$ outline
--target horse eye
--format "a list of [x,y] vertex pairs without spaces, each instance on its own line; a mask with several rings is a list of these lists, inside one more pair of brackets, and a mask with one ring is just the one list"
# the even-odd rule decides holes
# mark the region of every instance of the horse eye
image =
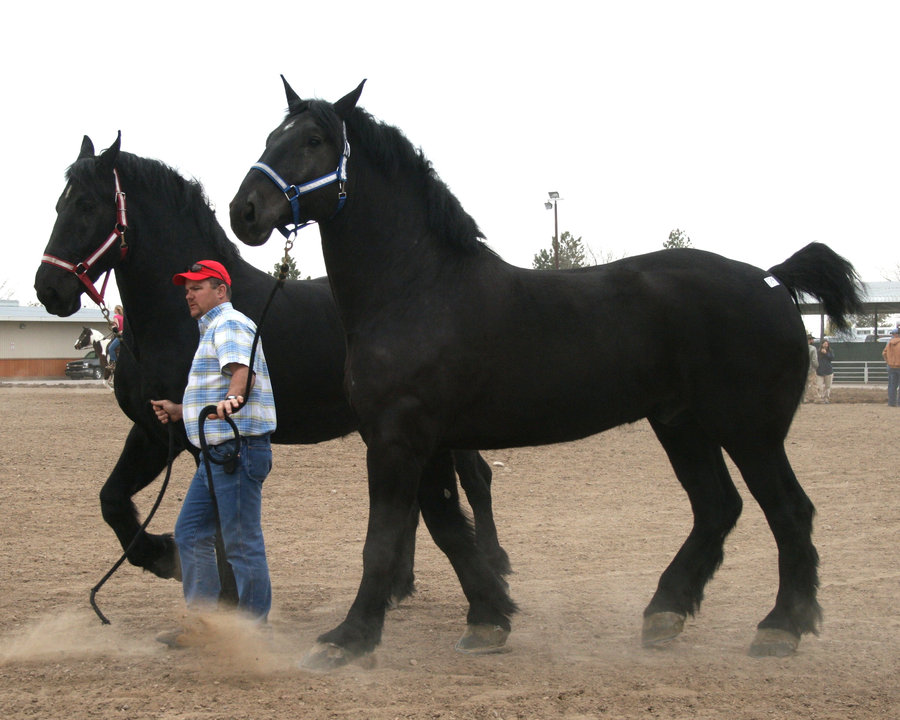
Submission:
[[310,137],[307,142],[309,147],[316,147],[322,144],[321,138],[317,137]]
[[91,213],[94,209],[94,204],[89,198],[83,197],[78,197],[75,204],[77,209],[81,212],[86,213]]

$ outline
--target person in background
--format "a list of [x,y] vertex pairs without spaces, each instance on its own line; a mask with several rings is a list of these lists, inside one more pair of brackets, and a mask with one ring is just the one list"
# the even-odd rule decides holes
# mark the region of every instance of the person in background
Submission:
[[[261,523],[262,485],[273,464],[270,437],[276,426],[274,398],[262,344],[258,344],[252,370],[249,366],[256,325],[231,305],[231,277],[222,263],[202,259],[185,272],[173,276],[173,284],[183,285],[190,315],[199,322],[200,340],[193,359],[182,404],[166,399],[150,401],[160,423],[183,421],[189,441],[200,449],[199,420],[202,408],[212,405],[217,409],[203,429],[210,456],[223,463],[209,462],[211,478],[207,477],[207,464],[202,456],[187,492],[174,530],[181,563],[183,590],[189,613],[186,625],[158,635],[156,640],[175,648],[203,643],[204,621],[198,613],[215,609],[221,588],[216,558],[215,541],[218,514],[227,561],[234,573],[238,594],[238,609],[259,623],[265,623],[271,606],[271,586]],[[239,445],[229,424],[221,421],[230,415],[240,435]],[[244,404],[249,380],[251,386]]]
[[818,367],[817,349],[814,344],[814,339],[811,333],[807,333],[808,342],[809,364],[807,381],[802,400],[803,404],[814,400],[816,392],[816,371]]
[[892,407],[900,406],[900,328],[895,328],[891,333],[891,338],[885,346],[882,354],[888,367],[888,405]]
[[830,398],[833,376],[833,365],[834,355],[828,340],[823,339],[820,346],[817,356],[818,364],[816,370],[816,375],[819,401],[827,404],[830,403]]
[[113,366],[116,364],[118,350],[121,340],[121,335],[124,329],[124,311],[122,305],[115,305],[113,319],[116,324],[118,333],[113,338],[109,344],[107,351],[108,363]]

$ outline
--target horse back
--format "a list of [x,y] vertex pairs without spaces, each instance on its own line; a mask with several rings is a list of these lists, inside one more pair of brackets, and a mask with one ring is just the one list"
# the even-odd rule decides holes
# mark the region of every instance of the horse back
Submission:
[[[600,266],[569,271],[534,271],[497,263],[452,276],[461,280],[442,289],[434,305],[385,316],[350,355],[359,372],[354,375],[354,403],[365,416],[369,398],[373,408],[392,398],[415,394],[423,406],[439,416],[435,422],[448,429],[447,445],[455,447],[505,447],[575,439],[645,417],[671,420],[686,412],[705,418],[711,428],[727,419],[729,407],[770,402],[786,406],[778,431],[787,430],[797,399],[781,402],[803,384],[807,356],[802,323],[786,288],[762,270],[703,251],[667,250]],[[379,358],[377,348],[392,347],[390,354]]]

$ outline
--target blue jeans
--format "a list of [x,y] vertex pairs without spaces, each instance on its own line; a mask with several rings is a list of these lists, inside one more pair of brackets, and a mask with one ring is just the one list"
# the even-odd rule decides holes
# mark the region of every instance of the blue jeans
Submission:
[[896,406],[900,405],[900,400],[898,400],[898,393],[900,393],[900,368],[888,367],[888,404],[891,406]]
[[107,348],[107,355],[109,363],[115,363],[116,361],[118,348],[121,342],[119,337],[114,337],[110,342]]
[[[271,587],[261,524],[262,485],[272,466],[270,436],[243,437],[235,472],[228,474],[222,465],[210,462],[227,560],[234,572],[238,593],[238,607],[255,618],[265,620],[271,607]],[[214,508],[208,487],[205,463],[201,454],[200,464],[191,482],[175,527],[175,539],[180,555],[184,596],[189,609],[200,610],[215,608],[220,589],[215,550],[216,521]],[[235,440],[208,449],[212,456],[222,460],[234,448]]]

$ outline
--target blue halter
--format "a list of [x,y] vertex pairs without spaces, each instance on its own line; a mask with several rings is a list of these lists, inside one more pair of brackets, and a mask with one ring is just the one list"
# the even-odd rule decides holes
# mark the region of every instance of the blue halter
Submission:
[[261,172],[279,187],[291,206],[292,214],[292,227],[278,227],[279,232],[286,238],[314,221],[300,222],[300,209],[299,200],[301,196],[312,192],[330,184],[337,182],[339,186],[337,207],[332,217],[342,209],[346,200],[345,184],[347,180],[347,164],[350,154],[350,146],[347,139],[346,124],[342,123],[344,147],[336,170],[319,178],[298,186],[289,184],[273,169],[265,163],[259,162],[252,165],[250,169],[255,169]]

